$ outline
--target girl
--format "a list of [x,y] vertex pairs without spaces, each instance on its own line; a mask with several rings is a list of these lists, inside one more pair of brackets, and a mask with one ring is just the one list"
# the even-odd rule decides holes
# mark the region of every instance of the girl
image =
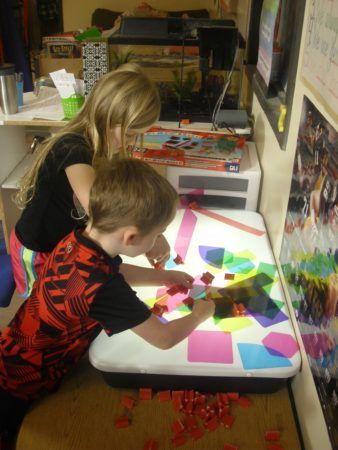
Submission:
[[[59,241],[84,220],[88,211],[89,192],[94,179],[95,168],[103,159],[108,161],[116,157],[126,156],[128,146],[135,143],[136,136],[143,133],[158,120],[160,111],[160,100],[156,86],[142,70],[139,66],[130,63],[121,66],[116,70],[107,74],[97,82],[79,113],[58,133],[43,143],[39,150],[35,164],[23,178],[16,199],[17,205],[24,210],[10,237],[10,248],[14,277],[19,294],[24,298],[28,297],[38,273],[50,253]],[[170,248],[162,235],[156,242],[154,247],[147,255],[149,262],[162,264],[168,259]]]

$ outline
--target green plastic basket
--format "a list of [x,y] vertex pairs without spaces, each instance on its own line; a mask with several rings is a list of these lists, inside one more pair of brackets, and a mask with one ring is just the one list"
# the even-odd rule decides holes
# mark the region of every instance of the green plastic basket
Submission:
[[65,118],[70,119],[74,117],[81,108],[85,100],[85,97],[81,95],[75,94],[67,98],[61,98],[61,100],[65,117]]

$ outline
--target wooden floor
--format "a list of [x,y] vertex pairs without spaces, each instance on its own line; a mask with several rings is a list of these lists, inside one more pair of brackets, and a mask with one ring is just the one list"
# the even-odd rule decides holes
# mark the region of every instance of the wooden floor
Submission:
[[[83,358],[80,364],[65,380],[59,391],[35,403],[25,418],[18,437],[16,450],[142,450],[144,442],[151,437],[155,438],[160,444],[159,450],[173,449],[171,425],[179,416],[172,408],[169,402],[160,403],[157,399],[139,402],[132,412],[132,425],[128,428],[116,429],[114,425],[115,418],[125,411],[120,403],[122,395],[127,393],[137,398],[137,391],[115,389],[107,385],[102,378],[100,373],[89,364],[87,358]],[[237,445],[239,450],[266,450],[268,446],[264,439],[264,431],[269,430],[279,430],[281,434],[280,444],[286,450],[301,450],[287,389],[283,389],[276,393],[267,395],[247,395],[253,404],[247,409],[242,408],[234,402],[231,407],[231,412],[236,418],[231,431],[221,427],[215,431],[207,433],[198,441],[189,440],[179,448],[183,450],[223,450],[225,443]],[[6,324],[20,303],[15,294],[10,308],[0,309],[0,330]]]

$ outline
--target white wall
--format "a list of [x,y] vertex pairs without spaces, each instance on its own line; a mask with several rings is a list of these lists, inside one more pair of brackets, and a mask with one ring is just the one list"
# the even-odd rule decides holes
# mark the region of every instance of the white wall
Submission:
[[[255,119],[255,131],[254,136],[262,168],[263,178],[260,207],[260,211],[264,216],[274,252],[277,260],[279,256],[288,201],[294,159],[303,98],[305,94],[329,122],[338,130],[338,125],[307,88],[300,77],[301,63],[303,58],[299,57],[294,98],[291,117],[291,125],[285,152],[280,149],[268,120],[255,95],[253,101],[253,112]],[[331,448],[323,415],[308,362],[304,350],[301,345],[301,350],[303,363],[301,372],[296,376],[292,384],[295,401],[306,450],[330,450]],[[306,29],[311,2],[307,2],[303,27],[300,55],[302,56]],[[299,330],[291,307],[290,310],[299,342],[301,342]],[[287,289],[285,293],[288,298]]]
[[[94,1],[90,0],[82,0],[79,2],[72,0],[62,0],[63,9],[64,29],[66,31],[87,28],[91,23],[91,15],[96,8],[103,8],[121,12],[132,9],[142,3],[141,0],[98,0]],[[173,10],[196,9],[209,9],[213,0],[150,0],[146,2],[153,7],[160,10]]]

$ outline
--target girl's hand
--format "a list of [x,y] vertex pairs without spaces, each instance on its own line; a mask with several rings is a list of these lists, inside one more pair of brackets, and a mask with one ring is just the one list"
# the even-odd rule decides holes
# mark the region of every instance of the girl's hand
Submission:
[[147,257],[151,265],[155,267],[155,263],[164,267],[165,263],[169,259],[170,255],[170,247],[166,239],[163,235],[160,235],[156,240],[154,245],[152,249],[148,252],[146,253],[146,257]]
[[186,288],[190,289],[194,286],[193,285],[194,278],[185,272],[172,270],[165,270],[167,271],[163,271],[164,280],[164,284],[169,287],[175,285],[181,285],[185,287]]
[[215,309],[215,303],[211,300],[206,300],[198,299],[200,300],[195,300],[193,306],[192,310],[192,314],[194,314],[202,318],[200,319],[205,320],[211,316],[214,315]]

